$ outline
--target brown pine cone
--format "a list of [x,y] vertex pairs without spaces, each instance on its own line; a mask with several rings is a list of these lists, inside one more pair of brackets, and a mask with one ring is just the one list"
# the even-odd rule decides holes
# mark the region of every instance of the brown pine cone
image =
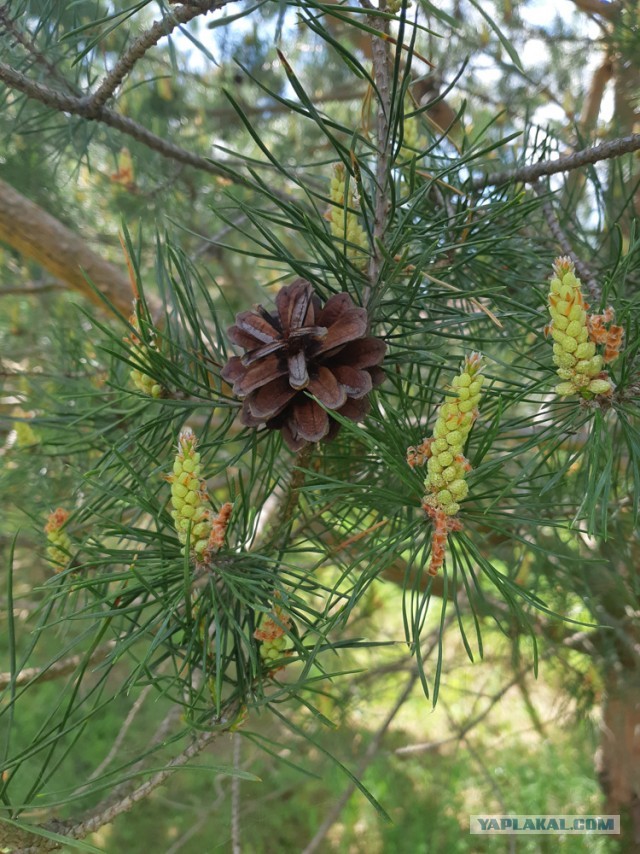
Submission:
[[341,425],[316,402],[354,421],[362,420],[370,408],[366,395],[385,378],[379,366],[387,348],[382,340],[367,336],[367,309],[356,307],[347,293],[333,294],[323,308],[309,281],[300,279],[280,290],[276,298],[276,313],[270,314],[262,306],[237,314],[236,323],[227,330],[231,341],[247,350],[244,356],[231,358],[222,370],[222,378],[233,385],[233,392],[244,401],[241,418],[246,427],[264,424],[269,428],[282,430],[285,441],[292,450],[298,450],[308,442],[333,439]]

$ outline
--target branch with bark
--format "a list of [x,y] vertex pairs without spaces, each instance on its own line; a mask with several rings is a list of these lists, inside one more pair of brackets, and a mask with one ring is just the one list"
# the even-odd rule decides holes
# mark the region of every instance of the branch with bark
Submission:
[[590,15],[596,15],[610,21],[614,21],[619,9],[619,3],[615,2],[609,2],[609,0],[573,0],[573,2],[579,10]]
[[[253,187],[251,180],[235,173],[232,168],[235,164],[231,162],[223,164],[178,146],[155,134],[139,123],[104,106],[96,107],[90,99],[68,95],[31,80],[8,64],[0,62],[0,80],[10,87],[54,110],[105,124],[129,136],[164,157],[229,180],[242,186]],[[389,160],[388,141],[390,114],[389,55],[388,44],[382,31],[382,37],[374,39],[374,76],[381,95],[377,119],[378,153],[376,172],[377,193],[374,220],[374,249],[369,271],[371,281],[377,281],[381,264],[381,257],[378,245],[385,231],[388,201],[386,191],[389,174]],[[640,150],[640,134],[635,133],[552,160],[546,160],[518,169],[492,173],[472,181],[471,188],[478,190],[490,186],[499,186],[514,182],[533,183],[542,177],[570,171]],[[382,26],[379,18],[373,18],[378,29]]]
[[0,8],[0,32],[4,30],[8,34],[15,44],[19,44],[31,59],[45,70],[51,80],[56,80],[70,92],[79,94],[74,85],[64,77],[56,66],[51,62],[47,56],[38,49],[33,39],[22,33],[16,23],[17,18],[10,17],[10,0]]

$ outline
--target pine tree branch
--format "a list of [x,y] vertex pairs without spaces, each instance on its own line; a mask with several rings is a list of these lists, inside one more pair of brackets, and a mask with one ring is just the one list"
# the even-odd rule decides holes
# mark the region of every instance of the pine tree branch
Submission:
[[235,714],[231,714],[226,720],[221,721],[222,727],[201,733],[185,750],[169,762],[166,768],[158,772],[128,795],[121,800],[105,809],[96,813],[73,827],[67,835],[80,840],[111,821],[119,815],[130,810],[136,803],[146,798],[161,785],[177,770],[201,753],[204,748],[224,733],[228,732],[235,719]]
[[482,189],[488,186],[499,186],[513,182],[533,183],[541,177],[570,171],[604,160],[610,159],[640,150],[640,134],[636,133],[619,138],[551,160],[547,160],[525,167],[513,170],[493,173],[474,180],[471,185],[473,189]]
[[61,92],[30,79],[21,72],[4,62],[0,62],[0,80],[9,87],[25,94],[30,98],[58,111],[79,115],[83,115],[86,108],[86,102],[83,98]]
[[[145,756],[150,755],[153,750],[164,742],[181,713],[181,706],[173,705],[169,711],[163,718],[146,745]],[[134,789],[133,777],[144,770],[145,760],[144,756],[128,769],[129,778],[116,786],[102,803],[104,809],[120,801]]]
[[185,24],[199,16],[223,8],[230,0],[206,0],[192,3],[178,6],[160,20],[153,23],[150,28],[140,35],[121,56],[93,94],[86,97],[89,108],[99,114],[100,110],[111,97],[140,59],[164,37],[169,35],[179,26]]

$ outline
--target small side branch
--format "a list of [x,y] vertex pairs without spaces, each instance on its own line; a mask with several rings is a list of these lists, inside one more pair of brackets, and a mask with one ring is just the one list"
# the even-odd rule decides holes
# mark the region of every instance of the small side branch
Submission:
[[[600,298],[600,289],[595,279],[588,268],[575,254],[568,238],[561,226],[558,218],[549,199],[545,199],[542,203],[542,210],[549,229],[556,240],[563,254],[569,256],[573,261],[576,269],[589,294],[592,303],[598,305]],[[543,197],[545,192],[539,183],[535,182],[532,187],[538,197]]]
[[499,186],[514,182],[533,183],[542,177],[574,170],[604,160],[610,159],[640,150],[640,133],[635,133],[575,152],[569,155],[552,160],[542,161],[533,165],[513,170],[493,173],[473,181],[471,185],[473,189],[482,189],[487,186]]
[[141,58],[164,37],[169,35],[178,27],[201,15],[222,8],[230,0],[216,0],[205,2],[200,2],[196,2],[178,6],[160,20],[153,23],[150,28],[141,34],[122,55],[92,95],[87,98],[88,107],[98,112],[113,95],[116,90]]
[[[380,37],[372,37],[372,52],[373,74],[379,95],[376,120],[377,153],[376,168],[376,193],[374,213],[373,235],[374,243],[369,268],[369,287],[365,290],[364,299],[365,307],[370,300],[373,291],[379,284],[380,273],[382,264],[382,255],[380,247],[386,229],[389,207],[388,188],[390,165],[389,139],[391,115],[391,80],[389,38],[389,20],[381,16],[369,16],[369,25],[379,31]],[[386,7],[386,0],[379,0],[379,10],[384,11]],[[371,8],[371,3],[365,2],[366,7]]]
[[[381,726],[372,739],[356,772],[356,777],[361,777],[377,755],[381,747],[383,739],[393,721],[405,703],[409,698],[418,679],[418,674],[415,670],[409,678],[404,688]],[[302,854],[314,854],[319,848],[331,828],[340,816],[357,787],[355,783],[351,783],[345,789],[325,818],[314,836],[303,850]]]
[[44,69],[52,80],[56,80],[67,89],[72,92],[76,91],[75,87],[61,74],[59,70],[37,47],[34,40],[29,38],[22,33],[16,25],[16,19],[10,17],[10,2],[6,2],[0,9],[0,30],[5,30],[15,43],[20,45],[24,50],[34,61]]
[[128,795],[116,803],[101,811],[97,811],[94,815],[72,827],[67,835],[77,839],[81,839],[112,821],[119,815],[130,810],[135,804],[149,796],[156,789],[160,786],[177,770],[185,765],[192,759],[201,753],[204,748],[219,736],[224,730],[217,729],[203,733],[179,755],[169,762],[166,768],[158,772]]

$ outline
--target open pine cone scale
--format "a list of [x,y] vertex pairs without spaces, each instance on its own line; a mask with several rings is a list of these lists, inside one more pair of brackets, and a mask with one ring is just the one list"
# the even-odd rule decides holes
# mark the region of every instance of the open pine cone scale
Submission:
[[387,347],[379,338],[366,337],[368,322],[366,309],[355,306],[349,294],[341,293],[331,296],[323,308],[309,282],[298,280],[279,291],[276,300],[276,311],[273,315],[260,306],[237,315],[235,325],[228,330],[230,340],[248,351],[241,357],[233,356],[222,370],[222,378],[233,385],[233,392],[243,400],[242,421],[246,426],[266,425],[270,429],[280,429],[288,446],[296,451],[306,443],[332,439],[341,426],[326,410],[334,411],[354,421],[361,420],[369,410],[366,395],[385,378],[379,367]]

